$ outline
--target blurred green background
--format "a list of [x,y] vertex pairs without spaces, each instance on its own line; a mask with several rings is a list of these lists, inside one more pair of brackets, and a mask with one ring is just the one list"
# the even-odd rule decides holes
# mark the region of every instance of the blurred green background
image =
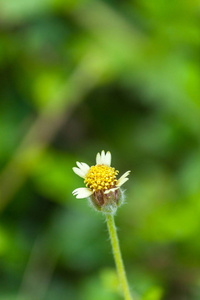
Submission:
[[112,152],[112,164],[121,173],[131,169],[130,180],[125,184],[126,194],[126,204],[119,209],[116,219],[122,252],[132,292],[140,299],[147,300],[167,299],[171,300],[200,299],[200,102],[200,71],[199,64],[200,42],[200,2],[196,0],[169,1],[159,0],[111,1],[71,0],[0,0],[0,93],[0,213],[0,300],[103,300],[122,300],[119,288],[104,216],[95,212],[89,207],[86,199],[78,200],[71,194],[73,189],[83,186],[83,180],[71,171],[77,160],[94,165],[96,153],[104,149]]

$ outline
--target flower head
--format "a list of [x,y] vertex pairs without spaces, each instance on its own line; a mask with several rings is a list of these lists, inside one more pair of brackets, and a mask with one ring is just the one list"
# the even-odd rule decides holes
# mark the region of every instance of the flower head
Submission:
[[73,191],[73,195],[75,195],[77,199],[89,197],[96,209],[107,212],[113,209],[113,203],[115,208],[121,204],[120,198],[122,200],[122,192],[119,188],[128,180],[127,176],[129,175],[130,171],[125,172],[118,180],[117,177],[119,171],[115,170],[115,168],[111,167],[111,153],[108,151],[106,154],[104,150],[96,155],[96,165],[90,167],[85,163],[76,162],[78,167],[74,167],[73,170],[76,174],[83,178],[85,183],[86,187],[78,188]]

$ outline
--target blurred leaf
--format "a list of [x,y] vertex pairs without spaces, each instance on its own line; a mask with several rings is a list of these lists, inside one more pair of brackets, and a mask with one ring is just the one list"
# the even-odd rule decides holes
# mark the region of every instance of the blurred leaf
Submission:
[[85,285],[81,291],[81,293],[80,300],[94,300],[92,299],[101,300],[103,299],[108,300],[117,300],[122,298],[115,293],[111,293],[109,289],[107,289],[103,286],[100,283],[99,277],[97,276],[93,276],[95,277],[88,278],[86,282],[85,281]]
[[101,274],[100,274],[103,286],[107,289],[114,292],[119,292],[119,285],[120,285],[116,271],[117,270],[109,269],[105,269],[103,270],[102,270]]
[[159,287],[152,287],[149,291],[148,290],[142,298],[142,300],[161,300],[163,295],[163,290]]
[[37,188],[45,195],[53,200],[57,201],[66,202],[68,197],[72,199],[72,192],[74,188],[74,181],[75,177],[73,173],[72,168],[74,165],[74,160],[73,156],[60,152],[48,151],[43,157],[39,164],[35,165],[32,175]]
[[8,250],[9,244],[9,237],[7,232],[6,234],[6,232],[1,226],[0,228],[0,256],[4,254],[6,254],[4,253]]
[[46,12],[46,10],[50,8],[52,3],[53,3],[53,0],[35,0],[33,3],[32,1],[20,0],[14,1],[16,0],[1,0],[1,16],[4,22],[12,23],[24,21],[24,20],[29,19],[34,16]]
[[[60,78],[60,73],[52,72],[53,73],[47,72],[48,73],[41,74],[35,78],[34,95],[34,99],[37,106],[40,110],[41,110],[47,106],[52,104],[48,102],[52,102],[52,98],[55,101],[56,98],[57,100],[58,91],[62,88],[63,84],[63,80]],[[55,107],[55,103],[54,102],[54,105]]]

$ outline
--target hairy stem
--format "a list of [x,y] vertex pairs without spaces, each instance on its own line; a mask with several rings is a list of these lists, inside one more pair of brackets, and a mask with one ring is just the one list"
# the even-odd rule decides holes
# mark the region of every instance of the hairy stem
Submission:
[[125,300],[132,300],[132,299],[129,288],[125,270],[123,263],[123,262],[120,249],[117,233],[114,220],[114,216],[111,214],[106,214],[106,218],[110,236],[112,247],[113,252],[116,265],[119,279],[123,292]]

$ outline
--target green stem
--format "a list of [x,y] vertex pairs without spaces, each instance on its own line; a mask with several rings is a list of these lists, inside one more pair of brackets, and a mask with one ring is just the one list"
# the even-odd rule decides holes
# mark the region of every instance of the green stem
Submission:
[[107,223],[111,240],[114,257],[117,269],[119,280],[121,284],[122,289],[124,294],[124,299],[127,300],[132,300],[132,299],[129,288],[125,270],[123,263],[123,262],[120,249],[117,233],[114,220],[114,216],[111,214],[106,214]]

